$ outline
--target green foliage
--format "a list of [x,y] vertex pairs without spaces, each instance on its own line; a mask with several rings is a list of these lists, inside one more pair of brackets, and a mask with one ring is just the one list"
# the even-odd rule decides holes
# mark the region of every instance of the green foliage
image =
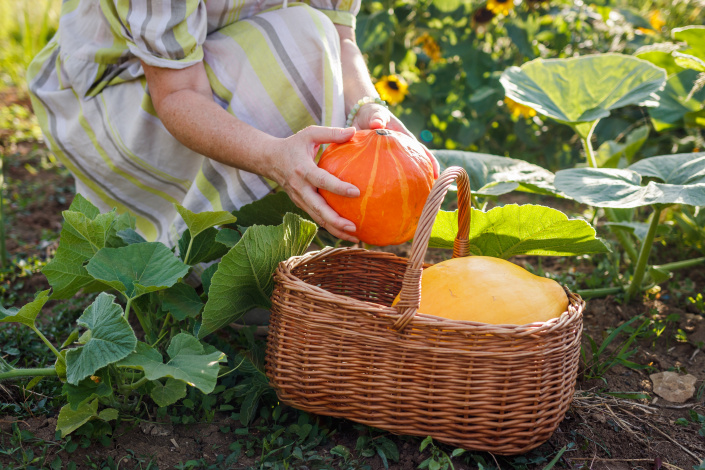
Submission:
[[[587,253],[603,253],[609,251],[603,242],[596,238],[595,230],[586,221],[578,219],[570,219],[560,211],[547,207],[529,204],[523,205],[510,204],[500,207],[496,207],[486,212],[472,208],[469,241],[470,252],[475,255],[492,256],[504,259],[523,254],[561,256],[579,255]],[[452,212],[440,211],[433,226],[429,247],[444,248],[452,249],[454,240],[458,230],[458,210]]]
[[[69,209],[63,213],[65,222],[55,258],[47,264],[44,271],[56,298],[73,298],[88,290],[101,292],[76,321],[77,326],[58,349],[38,328],[38,318],[50,296],[50,290],[39,292],[35,299],[20,308],[0,308],[0,323],[13,323],[31,329],[56,356],[55,366],[42,369],[25,369],[5,360],[0,363],[0,380],[36,376],[57,376],[66,382],[62,390],[66,401],[60,412],[57,427],[63,437],[82,429],[109,430],[111,422],[134,412],[147,397],[162,409],[187,399],[191,388],[199,390],[205,398],[215,390],[226,356],[214,346],[202,342],[189,332],[199,330],[203,307],[212,314],[218,312],[213,297],[230,295],[233,289],[248,293],[251,286],[260,286],[263,301],[255,300],[255,306],[268,301],[272,274],[279,261],[304,252],[315,234],[316,225],[292,214],[283,215],[284,222],[276,226],[252,226],[238,238],[227,235],[233,247],[216,242],[218,225],[235,222],[235,216],[222,212],[195,214],[180,207],[189,238],[184,245],[183,259],[192,264],[199,262],[201,252],[214,253],[208,245],[217,244],[226,256],[209,271],[209,283],[216,286],[201,296],[195,288],[183,281],[192,269],[162,243],[144,241],[134,230],[134,219],[127,214],[119,215],[113,211],[104,214],[78,194]],[[273,393],[260,366],[242,352],[237,352],[234,357],[245,380],[232,390],[243,399],[242,415],[247,423],[251,420],[262,396]],[[137,317],[141,328],[137,335],[128,322],[131,310]],[[224,285],[221,276],[234,276],[235,285]],[[109,291],[118,293],[125,302],[124,308]],[[204,397],[204,413],[213,413]]]
[[[581,346],[581,357],[584,365],[583,374],[586,380],[599,379],[604,380],[604,374],[616,364],[635,369],[642,369],[646,367],[629,360],[637,351],[635,341],[644,333],[646,328],[650,323],[649,319],[636,316],[611,331],[599,346],[591,336],[584,334],[589,343],[589,347]],[[635,328],[631,327],[635,322],[639,326]],[[621,338],[621,343],[616,343],[617,338]]]

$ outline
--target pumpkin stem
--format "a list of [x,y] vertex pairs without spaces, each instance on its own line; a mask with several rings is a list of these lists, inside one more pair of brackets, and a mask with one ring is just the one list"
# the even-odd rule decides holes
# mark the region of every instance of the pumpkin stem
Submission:
[[389,135],[391,134],[388,130],[384,129],[376,129],[375,132],[379,135]]

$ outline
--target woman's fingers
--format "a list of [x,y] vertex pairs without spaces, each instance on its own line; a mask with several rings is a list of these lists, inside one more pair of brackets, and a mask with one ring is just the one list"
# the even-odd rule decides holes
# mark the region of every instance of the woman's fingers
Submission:
[[314,166],[306,174],[306,180],[312,185],[317,188],[323,189],[332,193],[348,197],[358,197],[360,194],[360,190],[355,186],[339,179],[323,169]]
[[310,215],[319,226],[325,229],[336,237],[357,243],[358,239],[350,234],[357,229],[353,223],[337,214],[315,190],[305,190],[300,193],[300,200],[295,202],[305,211]]
[[353,127],[347,128],[337,128],[317,126],[310,126],[299,132],[304,134],[313,143],[317,145],[329,143],[342,143],[351,139],[355,135],[355,130]]

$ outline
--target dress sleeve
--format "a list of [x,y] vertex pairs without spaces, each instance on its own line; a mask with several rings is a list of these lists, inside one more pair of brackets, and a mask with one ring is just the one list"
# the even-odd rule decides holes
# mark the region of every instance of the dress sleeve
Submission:
[[146,63],[152,66],[175,69],[183,69],[204,59],[202,46],[207,36],[207,14],[204,0],[113,0],[115,18],[109,18],[113,24],[117,23],[130,51]]
[[354,28],[356,16],[359,10],[360,10],[361,0],[311,0],[310,5],[328,16],[334,24],[338,24]]

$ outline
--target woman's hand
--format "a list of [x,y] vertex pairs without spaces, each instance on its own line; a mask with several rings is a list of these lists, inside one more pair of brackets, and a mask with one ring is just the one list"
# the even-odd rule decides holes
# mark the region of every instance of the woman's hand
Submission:
[[[370,103],[362,106],[355,117],[353,124],[355,128],[359,130],[368,129],[388,129],[406,134],[415,140],[416,138],[404,125],[400,120],[385,107],[375,103]],[[431,152],[424,145],[420,143],[433,164],[434,178],[438,178],[440,169],[438,162]]]
[[272,158],[273,164],[268,176],[279,184],[288,194],[296,205],[312,216],[316,223],[338,238],[357,243],[358,239],[351,235],[357,228],[352,222],[343,218],[332,209],[318,192],[317,187],[336,194],[349,197],[359,197],[360,191],[354,185],[344,182],[316,165],[315,158],[321,144],[346,142],[354,136],[354,128],[345,129],[314,126],[310,126],[287,138],[281,139]]

